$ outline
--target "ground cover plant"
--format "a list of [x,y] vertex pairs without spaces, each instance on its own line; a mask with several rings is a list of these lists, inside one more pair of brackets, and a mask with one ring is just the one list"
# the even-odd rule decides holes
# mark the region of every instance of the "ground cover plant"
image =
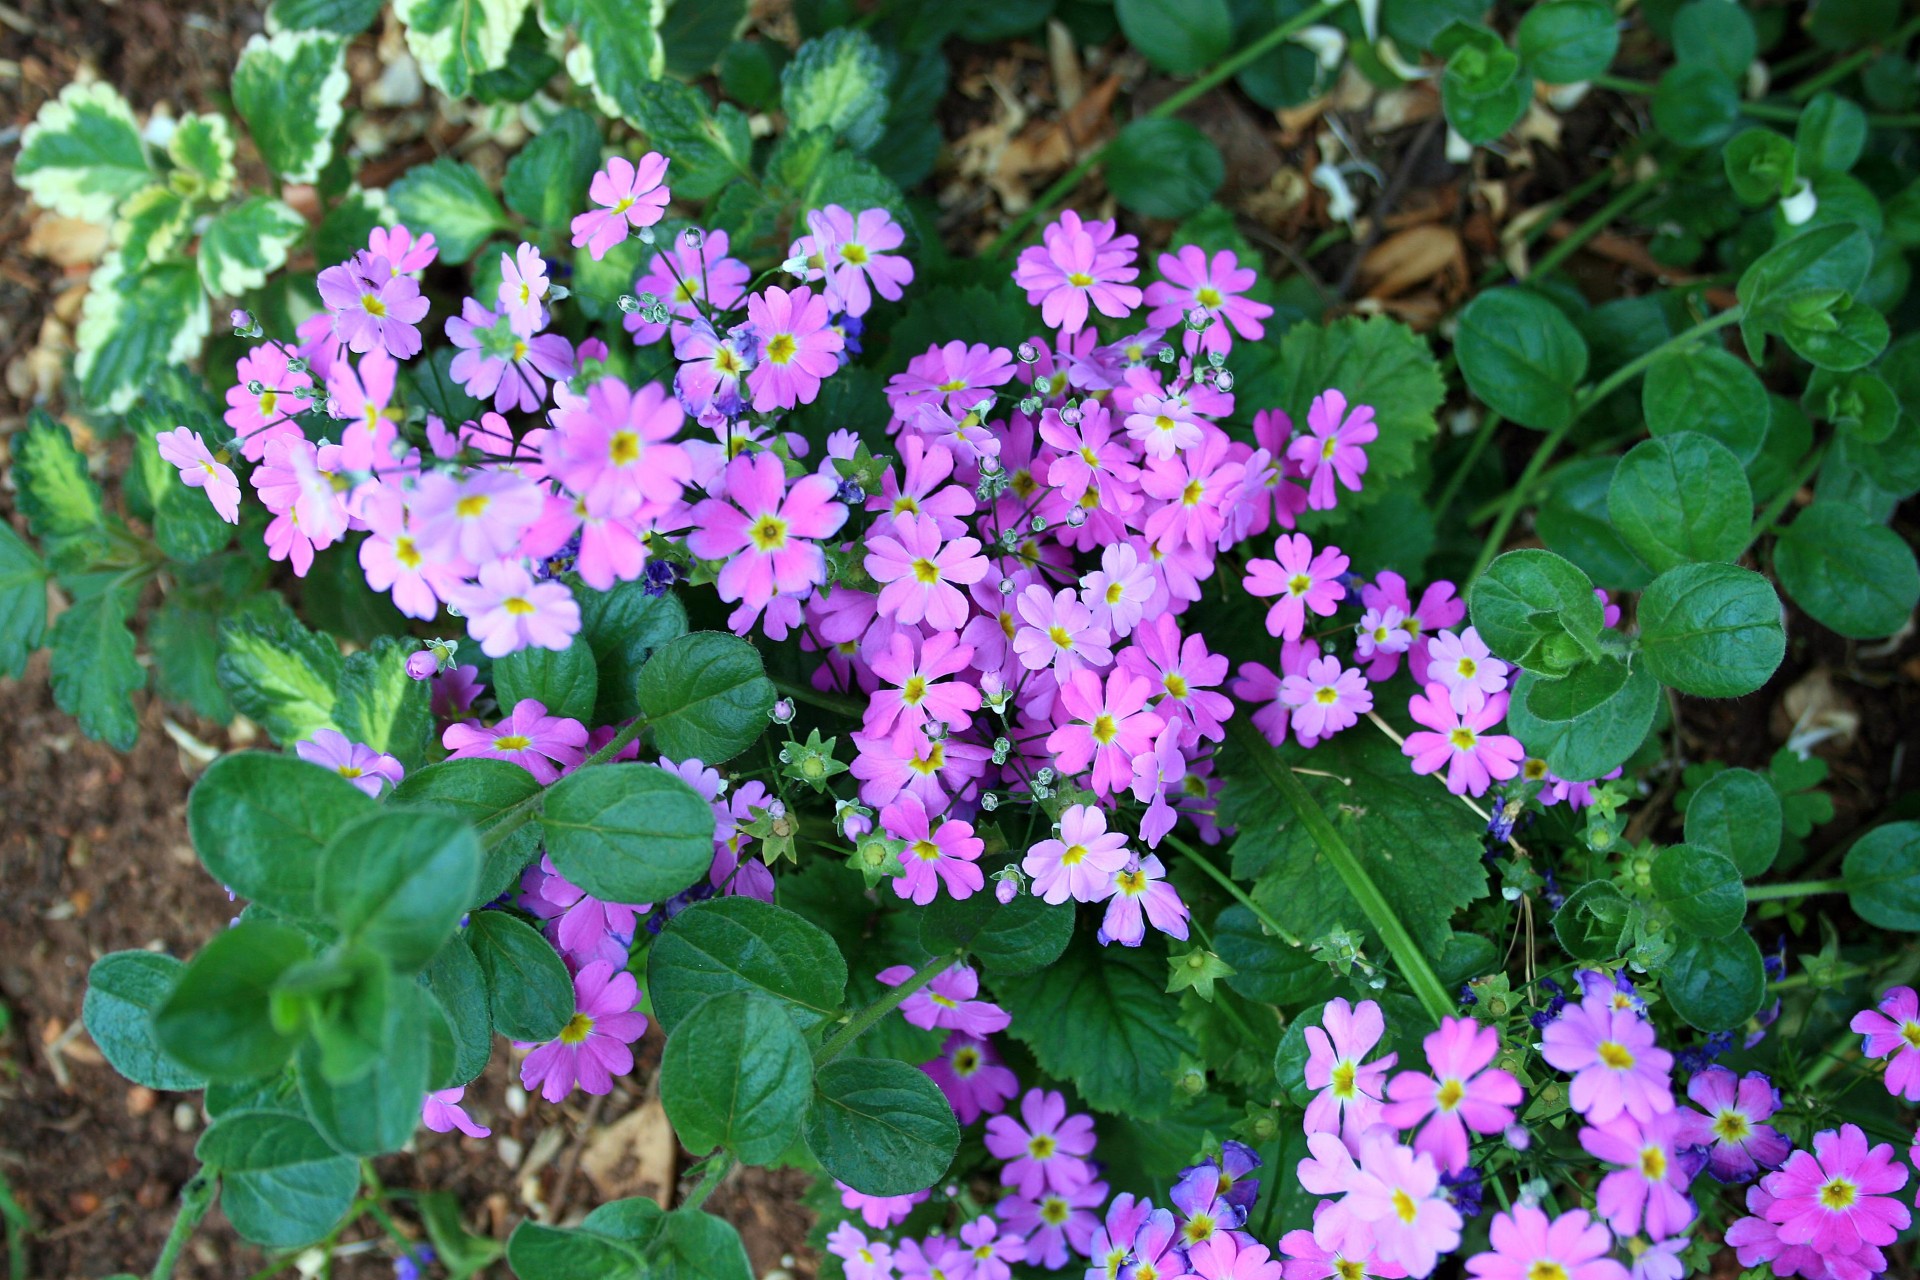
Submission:
[[[380,4],[278,0],[233,72],[231,113],[141,121],[108,83],[68,87],[21,137],[15,178],[44,207],[114,229],[77,327],[72,383],[93,427],[130,442],[131,470],[103,491],[66,426],[42,411],[10,443],[24,534],[0,527],[0,671],[46,647],[54,695],[90,735],[130,747],[143,688],[215,720],[245,715],[271,742],[213,760],[187,802],[192,847],[237,914],[189,957],[122,950],[93,965],[84,1022],[113,1068],[150,1090],[200,1091],[208,1123],[157,1277],[212,1209],[286,1266],[370,1230],[401,1273],[744,1277],[746,1252],[707,1198],[741,1164],[806,1170],[824,1271],[854,1280],[999,1280],[1073,1268],[1115,1280],[1425,1277],[1664,1280],[1711,1272],[1852,1280],[1908,1266],[1920,1079],[1920,830],[1909,795],[1827,850],[1818,725],[1797,726],[1764,770],[1679,758],[1677,721],[1762,689],[1800,633],[1887,642],[1910,628],[1920,574],[1892,520],[1920,484],[1920,349],[1905,329],[1916,217],[1913,24],[1893,5],[1395,3],[798,7],[794,43],[742,38],[743,8],[507,0],[392,7],[428,83],[527,128],[498,185],[452,154],[363,186],[347,134],[345,52]],[[1617,191],[1569,189],[1570,235],[1484,280],[1431,337],[1389,314],[1323,315],[1306,270],[1283,281],[1215,196],[1227,160],[1179,110],[1219,86],[1283,114],[1349,78],[1437,95],[1436,146],[1476,164],[1546,104],[1606,93],[1645,117]],[[654,1083],[692,1170],[683,1189],[489,1237],[374,1172],[421,1127],[486,1139],[463,1094],[498,1053],[545,1103],[609,1092],[651,1027],[665,1039]],[[948,41],[1023,34],[1047,19],[1075,42],[1123,41],[1187,86],[1136,116],[970,255],[950,254],[925,195]],[[1592,307],[1558,268],[1618,220],[1652,230],[1645,252],[1673,282]],[[1327,162],[1313,179],[1331,202],[1354,201],[1361,173]],[[1112,203],[1071,200],[1097,170]]]

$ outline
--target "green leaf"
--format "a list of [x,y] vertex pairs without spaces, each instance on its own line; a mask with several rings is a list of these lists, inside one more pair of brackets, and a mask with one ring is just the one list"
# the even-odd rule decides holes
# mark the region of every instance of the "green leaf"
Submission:
[[50,679],[56,704],[76,718],[85,733],[122,751],[131,750],[139,735],[139,719],[132,697],[146,686],[146,673],[137,661],[134,637],[128,626],[128,599],[121,589],[110,588],[79,598],[55,620],[47,638],[51,652]]
[[1664,849],[1651,864],[1651,886],[1655,900],[1665,907],[1677,925],[1689,933],[1708,938],[1721,938],[1738,929],[1745,918],[1747,900],[1740,869],[1729,856],[1717,851],[1681,843]]
[[1608,514],[1608,493],[1619,460],[1609,457],[1584,458],[1555,469],[1535,515],[1535,529],[1548,549],[1574,563],[1597,584],[1616,590],[1640,590],[1652,576],[1621,538]]
[[1782,587],[1809,616],[1836,633],[1854,639],[1875,639],[1900,632],[1920,598],[1920,575],[1912,548],[1897,534],[1848,503],[1823,500],[1805,508],[1775,543],[1772,565]]
[[1608,494],[1608,512],[1623,541],[1656,573],[1691,562],[1737,560],[1747,546],[1754,506],[1751,490],[1739,459],[1716,440],[1689,430],[1637,444],[1619,462]]
[[511,709],[525,699],[541,702],[548,714],[591,723],[598,696],[598,671],[590,644],[578,639],[564,650],[529,648],[516,651],[493,662],[492,675],[496,697],[502,709]]
[[1707,697],[1736,697],[1756,690],[1767,681],[1784,657],[1785,641],[1779,598],[1761,574],[1729,564],[1711,563],[1682,566],[1659,575],[1642,595],[1639,603],[1640,657],[1656,678],[1684,693]]
[[1598,963],[1611,961],[1619,956],[1623,950],[1636,908],[1611,881],[1597,880],[1581,885],[1569,895],[1551,919],[1555,936],[1569,956],[1578,961]]
[[774,1161],[796,1139],[812,1082],[812,1063],[807,1044],[782,1003],[753,990],[737,990],[714,996],[700,1004],[668,1037],[661,1064],[660,1093],[669,1118],[684,1147],[700,1154],[723,1146],[746,1164]]
[[1474,395],[1494,411],[1519,424],[1541,430],[1555,430],[1569,422],[1576,408],[1577,390],[1588,369],[1587,344],[1561,310],[1539,295],[1519,288],[1500,288],[1481,293],[1460,313],[1455,348],[1463,376]]
[[1064,904],[1050,905],[1034,895],[1022,894],[1001,905],[993,893],[982,890],[961,901],[942,894],[920,914],[920,945],[930,954],[964,948],[987,970],[1000,973],[1026,973],[1053,963],[1065,949],[1073,934],[1074,910]]
[[547,789],[541,819],[549,856],[562,875],[595,896],[611,902],[637,904],[663,901],[705,877],[713,860],[713,815],[709,804],[677,776],[652,764],[627,763],[599,765],[577,771]]
[[1030,974],[1002,977],[994,992],[1013,1018],[1008,1032],[1028,1045],[1044,1073],[1073,1083],[1087,1104],[1103,1111],[1126,1112],[1147,1120],[1165,1115],[1172,1103],[1170,1081],[1181,1055],[1196,1051],[1192,1040],[1177,1024],[1177,1001],[1164,992],[1164,964],[1136,951],[1100,948],[1084,932],[1056,963]]
[[371,646],[346,657],[337,686],[333,715],[343,735],[378,751],[393,755],[409,770],[419,767],[434,729],[428,681],[412,679],[406,671],[406,662],[419,646],[393,637],[382,637]]
[[1674,15],[1671,40],[1678,62],[1707,67],[1729,82],[1737,82],[1743,79],[1757,52],[1757,39],[1751,18],[1736,5],[1731,9],[1721,7],[1720,0],[1691,0]]
[[1225,161],[1215,144],[1194,126],[1176,118],[1146,116],[1128,123],[1108,147],[1104,162],[1108,186],[1121,206],[1146,216],[1168,219],[1181,219],[1207,205],[1225,180]]
[[552,945],[530,926],[504,911],[488,910],[474,913],[465,935],[485,976],[495,1027],[501,1034],[520,1041],[543,1042],[556,1038],[576,1010],[571,976]]
[[[665,1215],[661,1223],[659,1243],[651,1250],[649,1275],[661,1280],[752,1280],[753,1272],[739,1234],[731,1224],[715,1216],[692,1208],[681,1208]],[[588,1216],[588,1223],[618,1206],[605,1204]]]
[[428,998],[416,984],[404,982],[395,984],[385,1022],[382,1051],[375,1056],[368,1070],[347,1083],[330,1081],[323,1072],[322,1049],[311,1037],[299,1049],[296,1062],[300,1091],[310,1119],[329,1144],[345,1155],[374,1156],[401,1148],[419,1125],[422,1104],[429,1082]]
[[339,828],[323,852],[318,883],[318,908],[347,937],[364,941],[385,956],[403,973],[425,965],[447,940],[473,897],[481,860],[480,845],[470,825],[445,811],[385,806]]
[[[170,593],[148,621],[145,639],[153,659],[153,672],[158,693],[172,702],[186,705],[205,718],[224,724],[233,718],[233,708],[216,676],[219,617],[184,592]],[[5,609],[5,597],[0,594],[0,612]]]
[[106,519],[101,494],[67,429],[41,409],[35,408],[29,413],[27,430],[12,438],[13,471],[18,505],[27,519],[29,530],[40,540],[57,568],[87,569],[105,555]]
[[1698,1030],[1709,1032],[1732,1030],[1743,1025],[1760,1010],[1765,998],[1766,981],[1763,958],[1750,934],[1737,930],[1721,938],[1682,936],[1661,974],[1661,990],[1676,1014]]
[[506,216],[481,175],[469,164],[445,156],[431,163],[414,167],[388,188],[388,199],[396,215],[418,234],[426,230],[435,234],[442,261],[457,265],[466,262],[489,236],[507,226]]
[[1762,875],[1773,863],[1782,843],[1783,811],[1780,796],[1766,777],[1745,768],[1732,768],[1715,775],[1694,792],[1685,810],[1684,839],[1690,845],[1716,851],[1730,858],[1745,880]]
[[1472,622],[1490,649],[1505,660],[1526,665],[1543,642],[1564,634],[1591,653],[1604,623],[1604,612],[1588,577],[1570,562],[1545,550],[1521,549],[1500,554],[1470,587],[1468,597]]
[[1433,52],[1447,60],[1441,81],[1442,102],[1448,124],[1470,144],[1483,146],[1496,140],[1519,121],[1531,99],[1532,83],[1516,55],[1496,33],[1475,23],[1456,20],[1444,29],[1434,43]]
[[151,1015],[155,1037],[162,1050],[178,1064],[216,1081],[245,1081],[280,1070],[295,1047],[297,1038],[278,1031],[270,1014],[272,990],[281,974],[311,954],[304,936],[295,928],[258,921],[243,921],[213,937],[183,970],[172,991]]
[[553,1227],[525,1218],[514,1229],[507,1242],[506,1257],[513,1274],[521,1280],[574,1280],[589,1276],[602,1280],[639,1280],[643,1274],[652,1274],[648,1262],[638,1248],[588,1229]]
[[1920,822],[1907,821],[1885,824],[1866,833],[1847,850],[1842,867],[1851,906],[1857,915],[1874,927],[1905,932],[1920,932]]
[[1731,136],[1740,118],[1740,99],[1734,82],[1715,67],[1698,63],[1683,63],[1670,68],[1657,83],[1651,105],[1653,121],[1662,134],[1681,147],[1697,149],[1716,145]]
[[1699,346],[1665,353],[1649,366],[1642,388],[1642,401],[1649,431],[1657,437],[1684,431],[1708,435],[1733,452],[1742,465],[1752,462],[1762,449],[1771,413],[1767,391],[1755,371],[1718,346]]
[[574,213],[586,207],[589,182],[600,163],[602,138],[593,118],[581,111],[570,109],[561,112],[508,162],[502,190],[507,206],[537,227],[553,231],[567,228]]
[[792,130],[826,129],[861,152],[871,147],[882,134],[888,107],[886,89],[891,74],[884,54],[872,38],[858,28],[844,27],[802,44],[781,74],[781,101]]
[[542,27],[552,35],[571,28],[579,43],[566,54],[566,69],[575,82],[593,93],[602,111],[622,116],[643,129],[636,110],[638,87],[659,80],[664,69],[664,49],[657,31],[665,11],[664,0],[545,0],[539,9]]
[[1866,114],[1855,102],[1824,90],[1804,105],[1796,129],[1795,146],[1796,162],[1799,173],[1810,178],[1825,174],[1845,173],[1853,168],[1865,149],[1868,127]]
[[20,148],[13,170],[16,181],[37,203],[64,216],[109,226],[119,203],[154,180],[137,123],[128,104],[108,81],[98,80],[90,84],[69,83],[54,100],[45,103],[20,138]]
[[1619,45],[1619,25],[1611,8],[1594,0],[1553,0],[1530,9],[1522,18],[1516,31],[1516,47],[1522,60],[1535,77],[1550,84],[1565,85],[1588,81],[1609,69]]
[[1547,680],[1532,672],[1523,672],[1514,684],[1508,712],[1508,728],[1559,777],[1572,780],[1596,780],[1625,762],[1645,739],[1660,705],[1659,683],[1642,665],[1631,668],[1610,657],[1577,665],[1563,680]]
[[210,312],[195,266],[189,262],[171,262],[134,269],[117,253],[111,253],[93,273],[75,337],[77,350],[74,367],[82,400],[102,413],[123,413],[151,386],[158,372],[197,356],[210,329]]
[[[407,775],[391,795],[394,802],[442,808],[459,815],[487,838],[504,814],[543,790],[527,770],[503,760],[473,758],[444,760]],[[471,906],[485,905],[510,888],[536,854],[540,836],[538,821],[516,819],[520,824],[485,846],[483,864]]]
[[463,1224],[460,1199],[450,1191],[416,1193],[414,1201],[439,1264],[446,1269],[449,1280],[464,1280],[481,1273],[505,1255],[505,1244],[489,1235],[475,1234]]
[[[0,677],[18,677],[25,669],[29,657],[41,645],[46,629],[48,570],[40,558],[6,521],[0,521]],[[20,477],[16,451],[15,477]],[[17,436],[15,449],[25,437]]]
[[625,91],[632,101],[634,120],[646,133],[653,146],[673,159],[668,181],[676,195],[699,199],[710,197],[738,178],[754,179],[752,140],[746,115],[729,102],[710,107],[704,92],[677,80],[662,79],[633,86]]
[[1852,225],[1820,226],[1774,247],[1752,263],[1741,276],[1735,291],[1744,311],[1739,325],[1749,356],[1758,361],[1763,353],[1765,333],[1783,333],[1796,309],[1827,299],[1853,294],[1865,281],[1874,257],[1869,237]]
[[275,620],[239,616],[222,625],[217,669],[221,685],[240,711],[261,725],[275,741],[285,746],[306,738],[319,729],[332,728],[343,661],[331,640],[306,629],[284,608]]
[[491,1056],[493,1026],[486,979],[472,950],[463,937],[455,935],[444,944],[421,975],[427,998],[441,1015],[446,1035],[444,1061],[437,1048],[429,1088],[437,1089],[463,1085],[481,1075]]
[[455,100],[472,94],[479,77],[504,65],[532,0],[395,0],[395,15],[407,24],[407,44],[427,82]]
[[87,1032],[116,1071],[133,1082],[155,1090],[182,1091],[205,1088],[206,1077],[173,1061],[159,1046],[152,1016],[173,992],[186,966],[169,956],[142,950],[115,951],[96,960],[89,971],[82,1012]]
[[348,37],[356,35],[368,28],[379,14],[383,0],[274,0],[266,20],[271,31],[292,31],[317,29]]
[[210,295],[233,298],[264,285],[269,274],[283,267],[293,246],[308,231],[306,221],[285,203],[265,196],[255,196],[218,214],[208,225],[201,239],[198,263],[201,281]]
[[349,86],[342,39],[320,31],[285,31],[273,36],[256,35],[246,46],[233,74],[231,97],[269,168],[288,182],[316,182],[332,153],[332,135],[343,119],[343,101]]
[[1130,44],[1160,70],[1181,77],[1198,75],[1223,58],[1230,51],[1233,40],[1233,18],[1227,0],[1115,0],[1115,15]]
[[526,21],[518,30],[505,62],[498,68],[475,77],[472,93],[480,102],[489,104],[526,103],[542,90],[561,71],[561,62],[550,50],[549,41],[539,21]]
[[1236,971],[1224,979],[1227,985],[1249,999],[1293,1009],[1329,996],[1336,979],[1331,967],[1314,958],[1309,948],[1292,946],[1266,929],[1248,908],[1234,904],[1221,912],[1213,930],[1213,950]]
[[666,68],[671,75],[691,80],[708,74],[745,28],[749,15],[748,0],[667,0],[666,13],[659,31],[664,48]]
[[323,852],[336,833],[355,819],[376,811],[376,803],[338,774],[290,756],[248,752],[221,757],[207,769],[188,796],[187,822],[196,850],[211,875],[239,895],[297,919],[313,919],[318,909],[315,894],[318,868]]
[[934,1185],[946,1173],[958,1145],[959,1133],[954,1112],[937,1085],[920,1069],[893,1059],[840,1058],[821,1067],[815,1079],[813,1095],[804,1120],[807,1147],[831,1176],[868,1195],[904,1195]]
[[192,201],[167,186],[156,184],[137,193],[123,204],[114,228],[114,240],[119,246],[118,257],[131,268],[137,270],[178,257],[191,231],[193,216]]
[[[1438,955],[1447,942],[1454,913],[1487,892],[1486,872],[1480,855],[1483,824],[1431,779],[1412,774],[1400,749],[1382,734],[1337,736],[1315,748],[1311,766],[1332,776],[1301,775],[1301,783],[1324,810],[1417,945],[1429,955]],[[1238,752],[1223,762],[1230,771],[1221,797],[1222,815],[1242,832],[1230,848],[1235,878],[1253,881],[1252,899],[1295,936],[1312,940],[1339,926],[1365,928],[1366,917],[1302,820],[1266,782],[1254,763]],[[1298,748],[1285,748],[1280,768],[1302,761]]]
[[1744,130],[1733,137],[1723,150],[1723,165],[1730,184],[1742,202],[1754,205],[1766,204],[1791,192],[1796,174],[1795,148],[1791,141],[1771,129],[1755,127]]
[[724,633],[705,631],[687,634],[661,645],[640,671],[636,683],[636,700],[661,753],[678,760],[696,759],[715,766],[737,756],[759,738],[768,724],[776,693],[757,650],[745,640]]
[[324,1238],[350,1206],[360,1186],[359,1161],[335,1152],[306,1118],[282,1111],[244,1110],[224,1113],[204,1132],[195,1149],[196,1157],[222,1177],[222,1208],[237,1232],[254,1243],[273,1248],[296,1248]]
[[810,1029],[838,1015],[845,998],[847,968],[837,945],[826,931],[794,912],[738,895],[695,904],[674,917],[653,942],[648,957],[648,992],[662,1029],[671,1033],[708,998],[736,991],[757,991],[780,1000],[800,1029]]

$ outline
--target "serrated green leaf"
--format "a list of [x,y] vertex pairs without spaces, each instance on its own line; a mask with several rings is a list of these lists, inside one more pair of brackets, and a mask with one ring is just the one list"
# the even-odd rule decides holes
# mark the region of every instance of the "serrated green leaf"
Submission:
[[210,328],[210,311],[194,264],[186,262],[169,262],[132,270],[118,253],[111,253],[93,274],[77,328],[75,367],[80,394],[87,404],[104,413],[124,413],[166,367],[181,364],[198,355]]
[[156,184],[137,192],[122,204],[113,229],[113,240],[121,260],[135,270],[178,257],[177,250],[187,241],[192,225],[193,205],[189,198],[168,186]]
[[434,728],[427,681],[415,680],[406,672],[406,663],[418,646],[385,636],[368,649],[354,653],[346,659],[338,681],[332,719],[349,739],[395,757],[409,770],[419,767]]
[[366,1071],[349,1082],[328,1081],[323,1071],[323,1051],[315,1038],[310,1038],[300,1047],[295,1060],[300,1090],[310,1120],[335,1150],[358,1156],[378,1155],[401,1148],[417,1127],[429,1079],[428,997],[416,983],[395,983],[385,1022],[382,1048]]
[[841,28],[802,44],[782,73],[782,103],[793,130],[824,128],[863,152],[881,137],[887,112],[886,88],[890,75],[885,55],[869,35],[855,28]]
[[602,110],[643,128],[637,110],[636,87],[660,79],[666,58],[658,30],[665,12],[665,0],[545,0],[539,12],[542,27],[554,36],[570,29],[578,42],[566,55],[565,66],[575,83],[590,90]]
[[211,296],[234,298],[265,283],[268,275],[283,266],[293,245],[305,234],[308,225],[293,209],[278,200],[257,195],[217,215],[208,226],[200,242],[199,267],[202,281]]
[[137,661],[134,637],[127,624],[130,603],[119,589],[107,589],[79,598],[55,620],[47,639],[51,654],[50,676],[55,702],[76,718],[85,733],[122,751],[130,750],[139,736],[139,722],[132,696],[145,687],[146,673]]
[[283,31],[273,36],[257,35],[248,42],[234,71],[231,90],[233,102],[269,167],[288,182],[315,182],[332,154],[332,134],[343,118],[343,101],[350,84],[344,63],[344,41],[324,31]]
[[427,82],[453,99],[471,95],[478,77],[505,65],[516,35],[532,0],[396,0],[395,13],[407,26],[407,43]]
[[183,592],[170,593],[147,622],[145,641],[153,659],[153,674],[157,691],[171,702],[186,705],[200,716],[220,724],[232,719],[233,708],[217,678],[219,613]]
[[262,726],[276,742],[287,747],[323,728],[339,728],[333,719],[343,662],[332,641],[301,626],[289,612],[276,623],[247,617],[233,619],[221,627],[218,679],[237,708]]
[[318,29],[349,37],[366,30],[378,16],[383,0],[274,0],[267,16],[267,24],[270,32]]
[[0,521],[0,676],[19,677],[32,653],[41,646],[46,628],[48,571],[43,561],[6,521]]
[[235,179],[234,156],[235,145],[230,122],[226,116],[217,114],[200,114],[186,117],[175,128],[167,144],[167,153],[175,168],[168,179],[170,185],[184,195],[213,202],[225,201],[231,193]]
[[630,86],[624,93],[632,102],[633,122],[647,134],[651,146],[672,158],[668,181],[676,195],[698,199],[712,195],[737,178],[753,178],[752,141],[745,114],[728,102],[711,107],[702,91],[674,79],[659,79]]
[[480,174],[469,164],[443,156],[429,164],[417,166],[388,188],[388,200],[395,212],[417,234],[426,230],[434,233],[442,260],[456,265],[467,261],[487,238],[506,225],[506,216]]
[[66,216],[108,225],[118,203],[150,183],[154,178],[131,109],[113,86],[102,79],[89,84],[69,84],[56,99],[46,103],[22,135],[13,173],[18,184],[39,204]]
[[585,207],[589,183],[600,162],[602,138],[592,118],[584,112],[570,109],[559,114],[508,162],[502,190],[507,206],[537,227],[553,230],[566,228],[574,214]]
[[105,554],[106,518],[100,491],[87,469],[86,460],[75,447],[68,429],[37,407],[29,413],[27,430],[12,439],[13,473],[19,508],[27,518],[29,530],[40,540],[56,570],[75,571],[90,567]]

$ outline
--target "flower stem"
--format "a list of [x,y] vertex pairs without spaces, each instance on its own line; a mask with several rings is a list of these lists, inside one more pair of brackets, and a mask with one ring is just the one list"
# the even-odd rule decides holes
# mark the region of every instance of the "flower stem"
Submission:
[[701,1207],[712,1192],[731,1170],[734,1161],[732,1154],[723,1150],[717,1153],[707,1161],[700,1180],[675,1211],[696,1210]]
[[1304,945],[1301,939],[1282,926],[1225,873],[1220,870],[1196,849],[1176,837],[1169,835],[1164,838],[1165,842],[1177,850],[1189,861],[1200,868],[1242,906],[1248,910],[1263,926],[1278,936],[1291,947],[1298,948]]
[[1799,491],[1813,476],[1825,458],[1828,446],[1824,443],[1811,451],[1788,481],[1756,518],[1742,555],[1756,543],[1780,517]]
[[217,1174],[202,1168],[183,1188],[180,1206],[168,1237],[151,1273],[150,1280],[170,1280],[176,1263],[187,1242],[212,1205],[218,1186]]
[[901,984],[890,989],[874,1001],[857,1012],[843,1027],[824,1042],[815,1054],[816,1069],[832,1061],[847,1049],[858,1037],[901,1004],[905,999],[925,986],[941,973],[961,959],[963,952],[957,950],[936,956],[926,962]]
[[1748,902],[1791,898],[1846,891],[1850,885],[1845,878],[1791,882],[1754,887],[1747,890]]
[[[544,787],[518,803],[500,812],[482,840],[482,849],[492,849],[514,831],[537,816],[538,808],[544,802],[545,791]],[[620,730],[612,740],[584,760],[578,768],[583,769],[607,762],[628,745],[637,740],[648,726],[648,718],[643,715],[636,718]]]

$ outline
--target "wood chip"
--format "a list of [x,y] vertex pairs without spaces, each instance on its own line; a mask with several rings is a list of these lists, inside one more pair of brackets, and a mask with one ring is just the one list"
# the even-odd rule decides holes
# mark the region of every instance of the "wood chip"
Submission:
[[648,1100],[609,1125],[598,1128],[588,1140],[579,1164],[604,1200],[646,1195],[664,1204],[675,1183],[678,1145],[659,1099]]

